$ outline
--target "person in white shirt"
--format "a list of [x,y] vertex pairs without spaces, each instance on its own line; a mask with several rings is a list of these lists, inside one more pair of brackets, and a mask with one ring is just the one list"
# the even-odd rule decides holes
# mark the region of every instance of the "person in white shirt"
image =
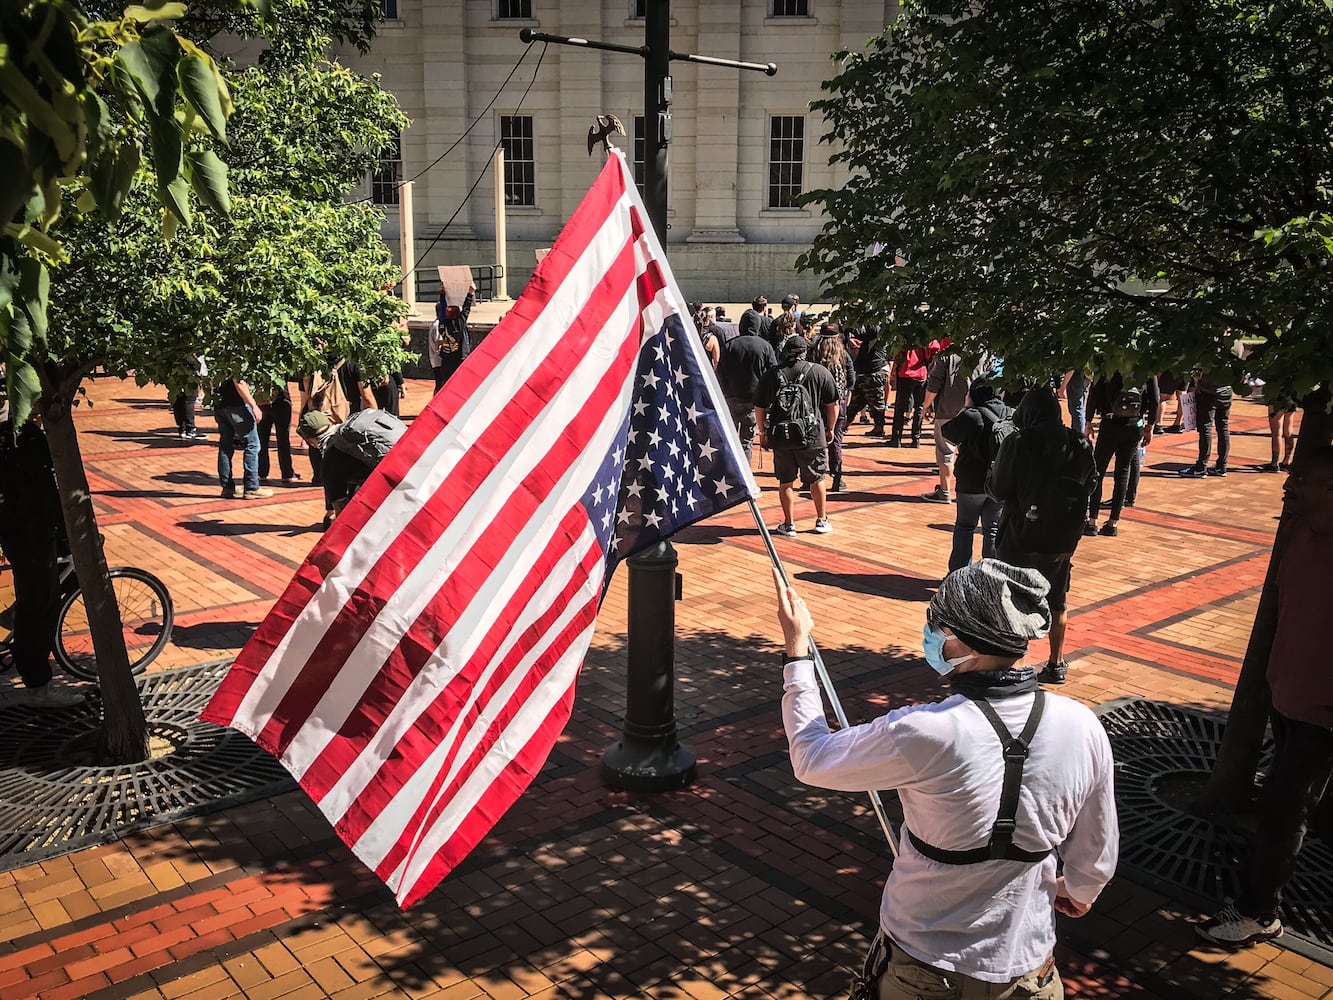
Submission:
[[1053,958],[1056,910],[1074,918],[1086,914],[1116,870],[1118,839],[1109,741],[1094,714],[1082,704],[1041,690],[1033,669],[1020,663],[1030,640],[1044,636],[1051,625],[1044,578],[1030,570],[985,558],[946,577],[927,609],[923,643],[927,662],[948,679],[955,693],[941,702],[900,708],[865,724],[831,733],[826,721],[808,642],[814,622],[802,598],[775,574],[786,655],[782,712],[796,778],[817,787],[848,791],[898,789],[904,815],[901,850],[886,881],[880,911],[880,927],[854,998],[1033,998],[1057,1000],[1065,995]]

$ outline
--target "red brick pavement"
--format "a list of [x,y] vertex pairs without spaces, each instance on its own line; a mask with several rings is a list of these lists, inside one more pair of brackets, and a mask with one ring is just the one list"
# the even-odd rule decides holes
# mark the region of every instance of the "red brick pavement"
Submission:
[[[599,783],[599,754],[617,738],[624,683],[625,577],[619,575],[605,602],[573,719],[537,784],[442,888],[407,915],[346,851],[302,793],[286,794],[1,873],[0,1000],[23,997],[604,997],[830,997],[840,995],[867,942],[888,858],[865,801],[796,785],[784,758],[766,557],[747,513],[734,511],[684,533],[679,545],[686,597],[678,607],[677,706],[684,739],[699,755],[699,782],[683,792],[643,797],[608,791]],[[1129,694],[1214,709],[1229,703],[1271,540],[1281,480],[1240,471],[1225,480],[1181,481],[1173,471],[1193,458],[1193,435],[1156,439],[1136,509],[1128,510],[1118,539],[1087,539],[1078,554],[1071,605],[1069,694],[1093,705]],[[128,383],[94,384],[79,430],[111,562],[144,565],[169,583],[177,608],[176,634],[154,670],[224,658],[244,643],[314,541],[322,504],[311,487],[287,487],[264,501],[224,501],[218,496],[212,447],[177,443],[165,399]],[[812,605],[830,668],[854,719],[939,694],[933,675],[915,660],[922,608],[947,561],[951,510],[918,501],[934,480],[931,449],[893,451],[853,428],[847,451],[849,491],[833,500],[834,533],[780,541],[785,561]],[[1059,958],[1071,997],[1319,997],[1333,989],[1333,970],[1271,945],[1233,956],[1195,948],[1190,912],[1153,891],[1118,878],[1086,919],[1062,924]],[[1262,407],[1236,403],[1233,467],[1268,459]],[[427,387],[413,383],[408,408],[425,400]],[[762,507],[776,521],[772,494]]]

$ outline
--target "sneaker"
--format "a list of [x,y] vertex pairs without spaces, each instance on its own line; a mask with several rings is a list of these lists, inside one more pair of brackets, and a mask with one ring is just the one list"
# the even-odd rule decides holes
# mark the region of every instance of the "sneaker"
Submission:
[[286,484],[298,483],[302,481],[302,477],[298,474],[294,473],[289,476],[282,476],[282,482]]
[[873,428],[867,432],[867,436],[872,437],[878,437],[882,438],[887,436],[885,430],[882,428]]
[[197,429],[182,432],[182,438],[188,441],[200,441],[209,439],[207,433]]
[[886,443],[888,447],[897,448],[902,446],[902,442],[900,438],[896,438],[890,436]]
[[1170,434],[1176,434],[1183,433],[1183,425],[1172,425],[1164,429],[1163,433]]
[[1154,428],[1154,434],[1161,434],[1165,432],[1164,426],[1160,424],[1156,424]]
[[1207,474],[1212,477],[1226,477],[1228,471],[1226,467],[1222,466],[1215,466],[1207,470]]
[[225,499],[234,499],[238,495],[234,486],[235,485],[223,486],[221,492],[221,497]]
[[923,495],[923,499],[929,502],[945,504],[952,502],[951,494],[947,491],[943,490],[937,486],[930,492]]
[[815,522],[814,531],[821,534],[826,534],[831,532],[831,524],[829,518],[825,517],[823,518],[817,518]]
[[1282,470],[1280,464],[1276,462],[1271,462],[1257,467],[1257,471],[1267,473],[1277,473]]
[[1280,472],[1290,472],[1291,467],[1290,463],[1284,462],[1279,463],[1278,468]]
[[1097,533],[1102,536],[1113,537],[1118,534],[1118,526],[1116,521],[1107,521]]
[[1123,504],[1124,507],[1129,508],[1133,508],[1136,504],[1136,500],[1133,498],[1126,498]]
[[1067,669],[1067,663],[1063,661],[1058,663],[1048,662],[1038,676],[1039,682],[1043,684],[1056,685],[1062,685],[1066,683]]
[[1083,527],[1083,536],[1095,536],[1098,530],[1096,521],[1088,519]]
[[904,446],[911,448],[918,448],[920,445],[920,438],[913,438]]
[[1186,478],[1205,478],[1208,474],[1206,467],[1193,466],[1185,468],[1178,471],[1178,476]]
[[782,522],[774,528],[772,533],[778,535],[785,537],[797,537],[797,531],[793,522]]
[[1211,943],[1233,950],[1272,940],[1282,935],[1283,929],[1279,920],[1275,917],[1267,922],[1242,915],[1233,904],[1228,904],[1214,916],[1195,926],[1197,933]]
[[275,492],[270,488],[265,488],[261,487],[253,490],[247,490],[242,494],[242,498],[248,500],[261,499],[273,496]]
[[56,709],[76,707],[84,704],[85,700],[83,695],[73,691],[53,688],[49,683],[40,687],[27,689],[25,701],[27,705],[38,708],[49,709]]

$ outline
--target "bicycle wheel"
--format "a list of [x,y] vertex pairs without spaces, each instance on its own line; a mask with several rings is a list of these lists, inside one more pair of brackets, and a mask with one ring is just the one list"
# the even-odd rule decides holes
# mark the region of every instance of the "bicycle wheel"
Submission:
[[[162,650],[170,638],[173,622],[173,608],[168,589],[159,579],[144,570],[128,567],[117,567],[109,571],[120,612],[124,638],[132,671],[140,674]],[[97,667],[86,610],[80,589],[76,589],[62,604],[58,621],[54,654],[57,661],[68,673],[86,680],[97,680]]]

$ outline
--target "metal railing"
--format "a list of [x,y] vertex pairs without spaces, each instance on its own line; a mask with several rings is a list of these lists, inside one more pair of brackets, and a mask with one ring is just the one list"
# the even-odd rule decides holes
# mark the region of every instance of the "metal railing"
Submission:
[[[477,288],[475,301],[480,302],[488,301],[495,297],[498,279],[504,276],[504,266],[499,264],[470,265],[474,282]],[[440,285],[438,272],[434,266],[417,268],[414,273],[417,303],[433,303],[438,300]],[[395,290],[396,294],[401,294],[401,283]]]

